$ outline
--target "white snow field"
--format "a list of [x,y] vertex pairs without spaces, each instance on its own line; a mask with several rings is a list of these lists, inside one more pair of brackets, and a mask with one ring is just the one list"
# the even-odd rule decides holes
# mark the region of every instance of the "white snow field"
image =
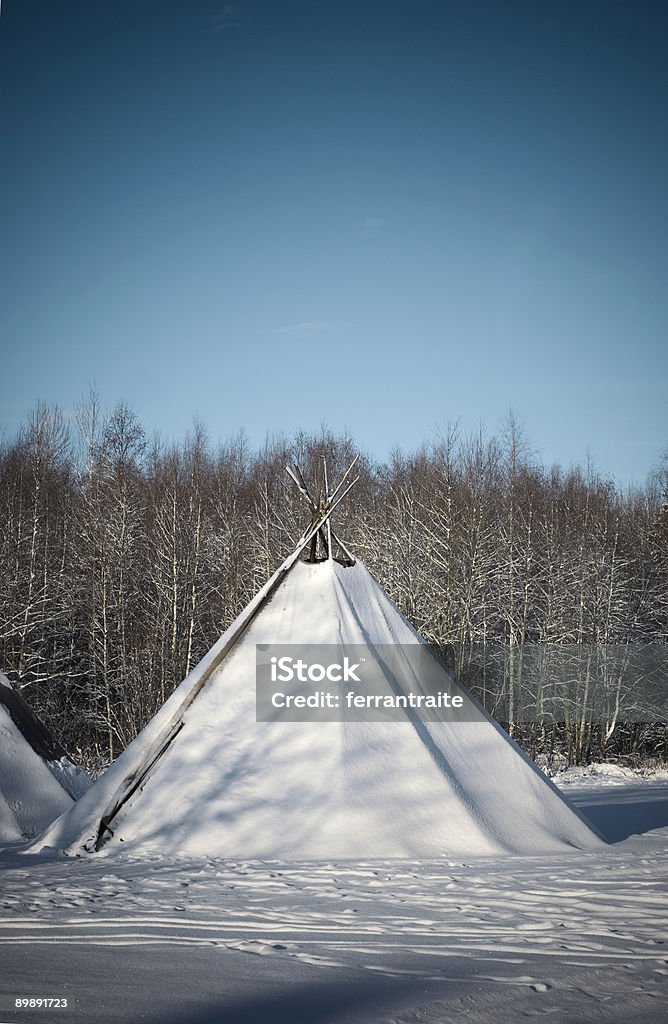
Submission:
[[[426,860],[372,859],[320,861],[111,856],[24,856],[15,845],[0,856],[0,1022],[54,1024],[150,1022],[154,1024],[508,1024],[545,1019],[553,1024],[663,1024],[668,1017],[668,780],[628,779],[614,786],[595,778],[568,784],[579,805],[603,829],[611,825],[619,842],[592,850],[521,856],[452,857]],[[68,999],[67,1009],[15,1010],[13,1002],[20,997]]]
[[[255,700],[256,644],[415,644],[423,642],[363,566],[344,567],[334,562],[295,565],[269,601],[183,714],[183,727],[145,780],[113,820],[104,853],[121,849],[144,854],[274,859],[408,858],[558,851],[568,848],[598,849],[603,843],[500,727],[443,671],[443,688],[463,695],[468,722],[453,712],[449,720],[436,722],[257,722]],[[161,736],[235,629],[234,624],[109,770],[34,846],[76,853],[94,846],[100,820],[127,778],[133,779]]]
[[[89,782],[87,775],[65,758],[54,760],[44,759],[31,745],[13,719],[6,705],[0,699],[0,843],[38,835],[57,817],[73,805],[73,798],[85,789]],[[0,686],[9,691],[13,697],[11,706],[20,701],[5,675],[0,671]]]

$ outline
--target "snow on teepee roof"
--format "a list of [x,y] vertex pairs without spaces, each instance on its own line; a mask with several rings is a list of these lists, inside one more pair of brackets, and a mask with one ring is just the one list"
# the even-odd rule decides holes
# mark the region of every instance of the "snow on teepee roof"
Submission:
[[73,798],[86,788],[89,781],[87,776],[70,762],[64,750],[12,686],[4,673],[0,672],[0,842],[9,842],[35,836],[72,805]]
[[[443,687],[464,697],[467,720],[406,721],[256,721],[256,644],[416,645],[424,642],[360,562],[356,562],[328,525],[331,512],[352,484],[343,487],[350,470],[338,488],[319,502],[312,498],[300,474],[294,476],[312,507],[312,522],[285,563],[114,764],[68,812],[46,830],[31,850],[53,847],[68,852],[123,849],[133,853],[279,859],[396,857],[419,858],[596,847],[602,841],[511,739],[442,668]],[[315,560],[318,542],[326,554],[322,561],[301,562],[298,556],[307,548]],[[336,544],[346,557],[339,562],[332,557]]]

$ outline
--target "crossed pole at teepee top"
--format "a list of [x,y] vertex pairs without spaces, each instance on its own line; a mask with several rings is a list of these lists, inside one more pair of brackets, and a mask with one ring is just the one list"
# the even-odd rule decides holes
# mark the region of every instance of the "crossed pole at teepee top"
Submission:
[[[333,506],[334,501],[337,505],[359,479],[359,474],[342,490],[360,455],[355,456],[338,484],[330,494],[329,488],[326,459],[323,454],[323,487],[319,492],[317,500],[312,494],[299,467],[295,466],[294,471],[290,466],[286,466],[286,470],[299,491],[308,503],[312,514],[312,526],[322,518]],[[319,538],[325,553],[327,560],[333,560],[333,544],[337,545],[345,557],[344,562],[351,565],[355,564],[355,558],[334,531],[331,524],[331,514],[326,519],[310,539],[310,554],[309,561],[317,561],[317,547]]]

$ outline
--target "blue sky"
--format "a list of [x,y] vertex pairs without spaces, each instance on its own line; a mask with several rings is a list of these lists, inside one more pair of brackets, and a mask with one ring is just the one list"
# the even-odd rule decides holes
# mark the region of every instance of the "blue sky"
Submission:
[[482,420],[492,432],[512,406],[544,462],[583,463],[589,453],[599,468],[623,484],[642,480],[668,440],[668,370],[666,269],[668,152],[668,13],[663,3],[643,0],[509,1],[240,0],[236,3],[4,0],[0,21],[0,132],[5,143],[0,208],[0,423],[11,435],[38,398],[71,410],[94,381],[106,407],[123,397],[151,430],[179,439],[198,415],[215,441],[244,428],[256,444],[274,430],[345,428],[372,454],[383,459],[393,447],[414,448],[449,419],[474,430]]

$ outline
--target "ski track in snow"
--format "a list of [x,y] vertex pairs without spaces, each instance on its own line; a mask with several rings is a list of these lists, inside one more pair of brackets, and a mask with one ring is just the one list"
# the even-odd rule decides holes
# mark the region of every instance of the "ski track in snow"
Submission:
[[[542,1009],[529,1006],[523,1016],[556,1012],[567,992],[612,1006],[631,995],[666,1009],[665,982],[668,977],[668,828],[605,850],[552,856],[412,863],[399,861],[281,863],[268,861],[92,859],[46,860],[11,856],[3,872],[0,899],[0,945],[42,947],[52,944],[75,946],[208,946],[255,955],[287,958],[331,973],[350,968],[384,976],[427,982],[475,982],[476,990],[512,986],[545,1001]],[[393,1016],[399,1022],[432,1018]]]

